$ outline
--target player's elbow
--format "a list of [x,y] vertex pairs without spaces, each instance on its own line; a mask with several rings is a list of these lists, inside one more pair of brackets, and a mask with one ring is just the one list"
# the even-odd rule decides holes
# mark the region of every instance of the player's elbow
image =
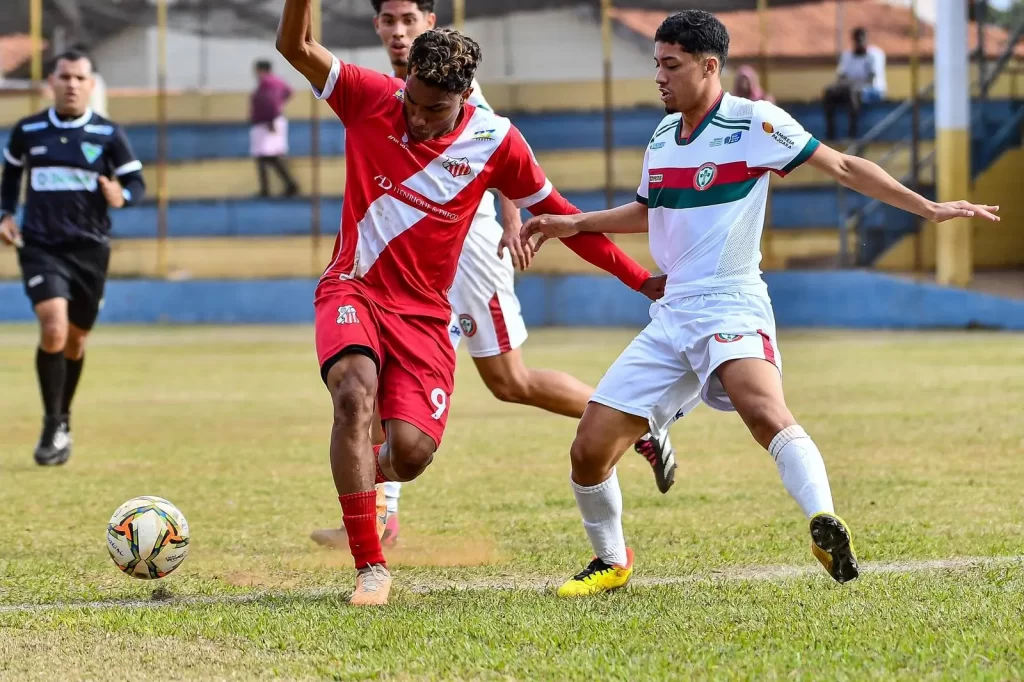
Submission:
[[275,46],[277,50],[289,63],[293,65],[297,62],[300,62],[307,51],[305,41],[299,37],[288,35],[286,32],[279,30],[276,39]]

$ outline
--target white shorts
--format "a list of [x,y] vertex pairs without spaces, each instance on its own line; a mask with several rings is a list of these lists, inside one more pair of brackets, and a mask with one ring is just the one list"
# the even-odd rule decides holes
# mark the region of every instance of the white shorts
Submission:
[[768,296],[745,294],[709,294],[656,303],[652,307],[652,321],[627,347],[602,378],[591,400],[622,412],[646,418],[652,429],[663,429],[704,402],[714,409],[732,412],[732,404],[715,372],[723,362],[743,358],[759,358],[769,361],[781,371],[781,356],[776,344],[774,316]]
[[474,221],[464,245],[454,283],[449,293],[453,314],[450,330],[453,346],[457,347],[460,339],[464,339],[471,356],[478,358],[492,357],[519,348],[527,339],[527,332],[514,286],[514,271],[510,255],[506,252],[501,260],[497,256],[498,244],[502,234],[501,226],[492,218],[478,217]]

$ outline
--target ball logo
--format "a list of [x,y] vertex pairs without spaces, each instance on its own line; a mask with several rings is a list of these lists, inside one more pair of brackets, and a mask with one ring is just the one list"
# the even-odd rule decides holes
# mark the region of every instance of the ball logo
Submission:
[[459,317],[459,324],[464,334],[468,337],[473,337],[478,329],[474,319],[469,314],[461,314]]
[[730,343],[735,342],[741,339],[743,335],[729,334],[715,334],[714,337],[715,340],[721,343]]
[[718,169],[715,164],[708,162],[699,167],[694,177],[694,186],[696,190],[703,191],[709,188],[716,180],[718,173]]
[[766,121],[762,123],[762,128],[765,133],[770,134],[774,133],[774,128],[772,124]]

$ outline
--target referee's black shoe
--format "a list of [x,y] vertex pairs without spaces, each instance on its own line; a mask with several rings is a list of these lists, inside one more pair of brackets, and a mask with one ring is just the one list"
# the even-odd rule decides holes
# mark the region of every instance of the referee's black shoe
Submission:
[[35,462],[41,466],[57,466],[65,464],[71,455],[72,445],[68,424],[65,418],[45,417],[40,439],[34,453]]

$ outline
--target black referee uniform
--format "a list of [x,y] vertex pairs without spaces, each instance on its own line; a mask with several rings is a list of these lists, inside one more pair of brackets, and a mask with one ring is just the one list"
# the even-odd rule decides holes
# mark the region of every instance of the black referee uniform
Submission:
[[[3,155],[5,162],[0,180],[0,214],[13,215],[18,207],[23,177],[28,185],[21,229],[23,243],[18,252],[25,292],[33,305],[59,297],[68,300],[68,322],[86,332],[94,326],[102,303],[110,256],[109,234],[111,225],[108,204],[98,182],[102,176],[120,181],[126,205],[137,204],[145,195],[141,161],[136,158],[121,127],[89,110],[75,120],[62,117],[52,108],[17,122]],[[46,354],[36,358],[48,425],[67,434],[68,410],[81,367],[62,366],[51,372],[43,365],[65,361],[63,354]],[[61,386],[48,387],[48,374]],[[46,425],[41,443],[46,440]]]

